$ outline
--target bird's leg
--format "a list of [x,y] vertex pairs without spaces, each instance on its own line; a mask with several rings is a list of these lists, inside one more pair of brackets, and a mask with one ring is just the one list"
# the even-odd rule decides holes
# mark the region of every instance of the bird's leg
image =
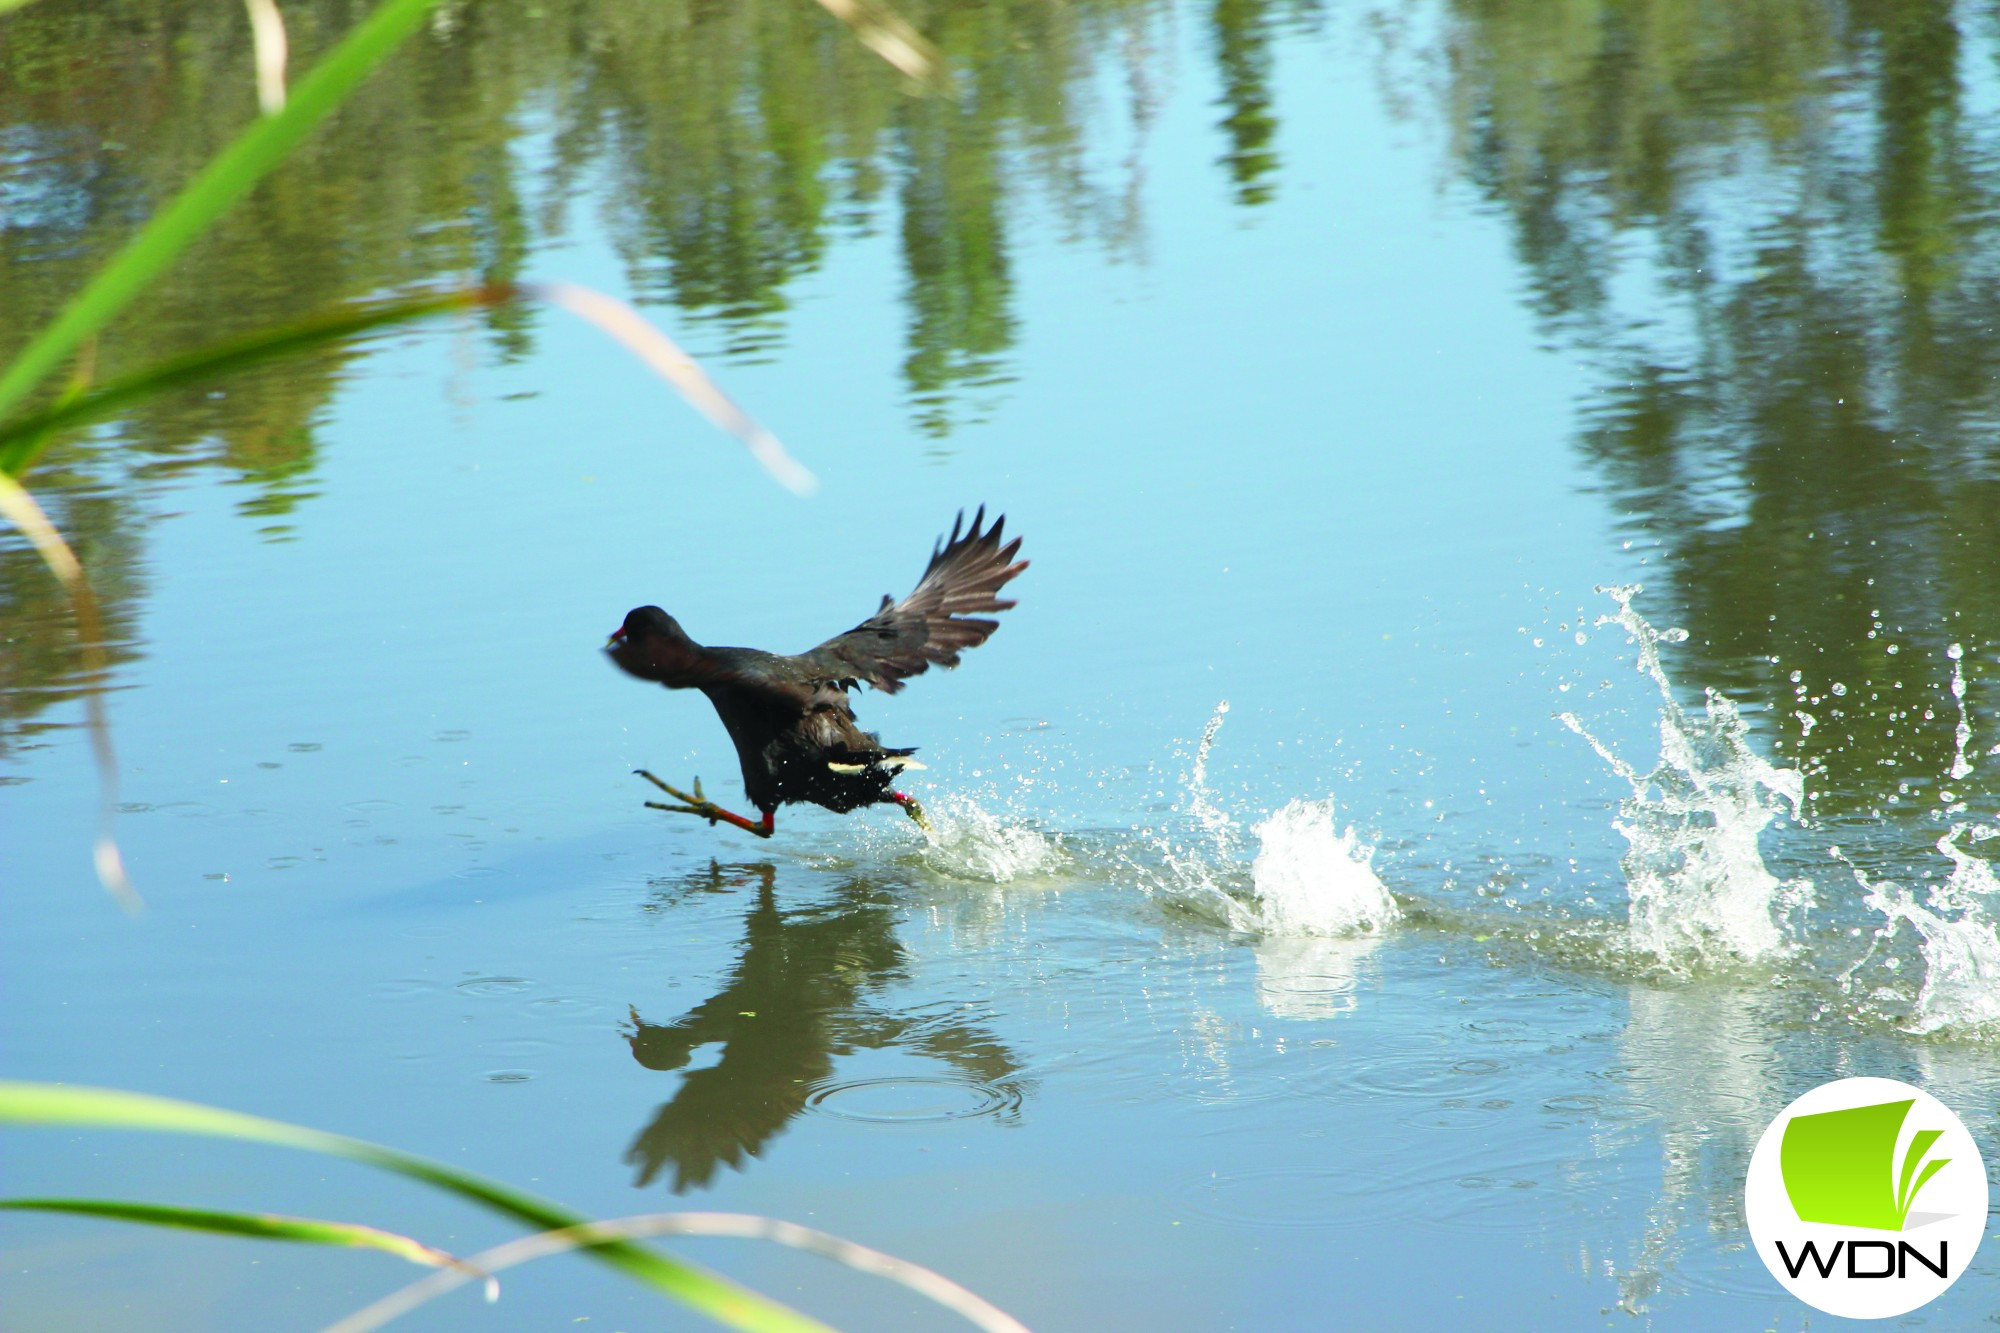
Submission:
[[649,801],[645,803],[647,807],[670,812],[687,813],[707,819],[712,826],[718,821],[726,822],[754,835],[765,838],[773,837],[775,808],[763,810],[762,822],[755,822],[725,809],[704,798],[698,777],[694,780],[692,796],[673,787],[646,770],[635,770],[636,773],[682,803],[678,805]]
[[890,791],[889,795],[919,827],[927,832],[931,832],[932,826],[919,802],[913,797],[905,793]]

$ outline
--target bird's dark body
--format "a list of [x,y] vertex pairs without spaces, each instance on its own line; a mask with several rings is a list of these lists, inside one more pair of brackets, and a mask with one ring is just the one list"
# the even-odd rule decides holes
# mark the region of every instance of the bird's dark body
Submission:
[[[760,810],[804,801],[844,813],[865,805],[888,801],[896,769],[880,766],[883,759],[908,757],[915,750],[883,748],[878,735],[858,729],[847,690],[835,680],[804,680],[780,691],[730,684],[702,685],[738,751],[746,795]],[[737,654],[783,662],[788,660],[746,649],[714,649],[719,656]],[[831,768],[833,763],[860,767],[860,773]]]
[[713,704],[738,752],[746,793],[766,818],[760,828],[722,812],[714,815],[767,835],[777,806],[806,801],[841,813],[876,803],[914,804],[892,789],[897,775],[915,749],[883,747],[878,735],[859,729],[849,694],[863,682],[891,694],[931,665],[957,666],[959,652],[985,641],[998,625],[963,613],[1000,611],[1015,605],[993,594],[1027,566],[1013,559],[1021,541],[1000,545],[1004,517],[982,532],[983,508],[961,538],[962,520],[938,547],[916,589],[899,603],[885,597],[874,617],[803,654],[785,655],[744,648],[703,646],[692,640],[666,611],[648,606],[631,611],[607,651],[627,673],[673,688],[699,688]]

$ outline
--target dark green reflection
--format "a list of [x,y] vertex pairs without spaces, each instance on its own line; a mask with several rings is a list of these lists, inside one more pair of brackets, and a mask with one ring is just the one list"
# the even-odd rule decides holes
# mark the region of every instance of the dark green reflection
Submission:
[[1993,16],[1931,0],[1622,0],[1586,7],[1451,0],[1450,105],[1463,172],[1509,220],[1537,310],[1553,332],[1597,361],[1601,384],[1583,412],[1582,446],[1632,525],[1661,544],[1666,566],[1640,605],[1653,620],[1685,623],[1693,640],[1676,654],[1684,683],[1713,685],[1770,706],[1765,725],[1820,774],[1827,812],[1933,801],[1951,763],[1954,721],[1945,645],[1961,642],[1986,745],[1997,739],[1985,689],[2000,635],[2000,260],[2000,124],[1969,111],[1967,84],[1993,79]]
[[1279,163],[1274,145],[1277,126],[1269,84],[1272,72],[1269,19],[1271,0],[1214,0],[1211,23],[1223,85],[1221,102],[1228,112],[1221,123],[1229,144],[1221,163],[1228,169],[1238,203],[1252,206],[1270,201],[1275,186],[1270,178]]
[[989,1086],[1010,1083],[1021,1065],[1001,1041],[983,1028],[946,1013],[898,1013],[882,1004],[885,990],[906,977],[906,953],[894,934],[900,914],[887,890],[866,880],[851,880],[826,898],[782,912],[778,905],[773,864],[711,865],[677,886],[674,893],[755,889],[737,962],[718,993],[671,1023],[647,1023],[634,1007],[627,1037],[636,1060],[647,1068],[670,1072],[686,1067],[698,1048],[719,1043],[719,1059],[689,1074],[634,1141],[625,1159],[637,1168],[637,1185],[648,1185],[670,1167],[675,1192],[706,1186],[723,1164],[740,1169],[805,1109],[809,1096],[832,1075],[837,1057],[865,1049],[898,1048],[942,1061],[971,1081]]

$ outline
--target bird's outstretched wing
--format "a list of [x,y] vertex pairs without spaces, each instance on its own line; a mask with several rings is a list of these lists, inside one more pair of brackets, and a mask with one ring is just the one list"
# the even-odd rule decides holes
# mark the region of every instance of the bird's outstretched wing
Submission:
[[1016,603],[994,595],[1029,564],[1014,560],[1021,538],[1001,545],[1004,515],[982,533],[983,505],[964,534],[962,510],[949,537],[940,542],[916,588],[898,603],[885,596],[879,611],[859,625],[801,656],[808,666],[836,678],[861,680],[885,692],[897,692],[905,678],[924,672],[931,664],[956,667],[961,652],[985,641],[998,626],[994,620],[976,618],[976,613],[1003,611]]

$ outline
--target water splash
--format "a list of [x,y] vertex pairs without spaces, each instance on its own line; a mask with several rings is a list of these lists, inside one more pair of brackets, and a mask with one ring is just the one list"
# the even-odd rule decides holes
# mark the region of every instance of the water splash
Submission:
[[1400,917],[1396,903],[1372,867],[1373,848],[1359,841],[1352,828],[1337,829],[1334,800],[1293,800],[1252,828],[1259,844],[1245,874],[1245,840],[1239,822],[1216,803],[1208,783],[1208,760],[1230,705],[1223,700],[1205,726],[1190,767],[1182,809],[1192,829],[1184,842],[1155,834],[1156,867],[1133,865],[1152,892],[1175,905],[1234,930],[1271,935],[1346,936],[1380,932]]
[[1660,692],[1660,758],[1652,769],[1642,774],[1619,758],[1570,712],[1557,715],[1632,786],[1614,825],[1630,844],[1622,863],[1630,897],[1628,927],[1631,946],[1676,969],[1731,959],[1768,959],[1787,950],[1784,917],[1812,899],[1810,880],[1782,881],[1765,866],[1758,843],[1763,832],[1779,815],[1800,816],[1805,784],[1799,772],[1774,766],[1753,751],[1737,706],[1713,689],[1706,690],[1704,714],[1692,716],[1676,700],[1660,659],[1660,644],[1685,641],[1685,630],[1656,630],[1631,607],[1639,585],[1599,587],[1617,603],[1618,610],[1596,624],[1622,626],[1638,645],[1638,670],[1652,679]]
[[925,803],[928,822],[922,852],[924,863],[935,872],[955,878],[1002,884],[1049,871],[1064,863],[1064,854],[1054,839],[1022,821],[995,815],[967,796],[951,795]]
[[1240,844],[1240,835],[1236,825],[1229,815],[1214,804],[1207,780],[1208,760],[1219,732],[1230,709],[1228,701],[1223,699],[1217,706],[1204,728],[1192,762],[1187,783],[1186,811],[1217,851],[1226,855],[1233,854]]
[[1293,800],[1254,827],[1261,845],[1251,867],[1252,889],[1262,931],[1286,935],[1341,936],[1381,932],[1400,917],[1398,906],[1372,866],[1373,848],[1359,841],[1351,827],[1336,833],[1334,800]]
[[1951,1031],[2000,1032],[2000,932],[1996,932],[1995,904],[2000,904],[2000,880],[1989,862],[1957,844],[1968,832],[1974,842],[2000,837],[2000,828],[1956,824],[1938,841],[1937,850],[1949,858],[1954,866],[1946,880],[1928,895],[1936,914],[1906,915],[1923,937],[1926,974],[1917,999],[1915,1029],[1924,1032]]
[[[1916,892],[1890,880],[1872,879],[1859,867],[1847,862],[1865,893],[1865,902],[1887,919],[1867,954],[1842,975],[1843,984],[1851,985],[1854,974],[1893,939],[1903,924],[1913,927],[1919,937],[1924,973],[1907,1026],[1911,1032],[1979,1036],[2000,1035],[2000,879],[1990,862],[1961,844],[1961,839],[1976,843],[2000,837],[2000,827],[1954,821],[1935,846],[1953,865],[1944,881],[1930,888],[1920,903]],[[1952,672],[1950,688],[1958,710],[1949,780],[1958,784],[1974,773],[1962,645],[1954,642],[1946,649]],[[1939,792],[1944,816],[1965,812],[1968,802],[1950,789]]]
[[1207,778],[1208,760],[1230,705],[1224,699],[1206,723],[1189,768],[1182,809],[1192,827],[1184,839],[1159,830],[1148,834],[1144,845],[1121,858],[1150,894],[1182,910],[1230,929],[1249,932],[1257,929],[1254,913],[1234,890],[1240,886],[1241,834],[1234,820],[1214,803]]
[[1847,863],[1864,891],[1866,904],[1887,918],[1866,955],[1843,973],[1842,984],[1849,987],[1856,972],[1889,944],[1904,923],[1914,928],[1919,938],[1925,973],[1905,1029],[1917,1033],[1967,1036],[2000,1035],[2000,930],[1996,930],[1995,904],[2000,904],[2000,882],[1989,862],[1958,845],[1968,833],[1975,842],[2000,836],[2000,829],[1985,825],[1954,824],[1935,846],[1954,866],[1943,883],[1933,886],[1919,903],[1916,892],[1888,879],[1873,879],[1851,862]]

